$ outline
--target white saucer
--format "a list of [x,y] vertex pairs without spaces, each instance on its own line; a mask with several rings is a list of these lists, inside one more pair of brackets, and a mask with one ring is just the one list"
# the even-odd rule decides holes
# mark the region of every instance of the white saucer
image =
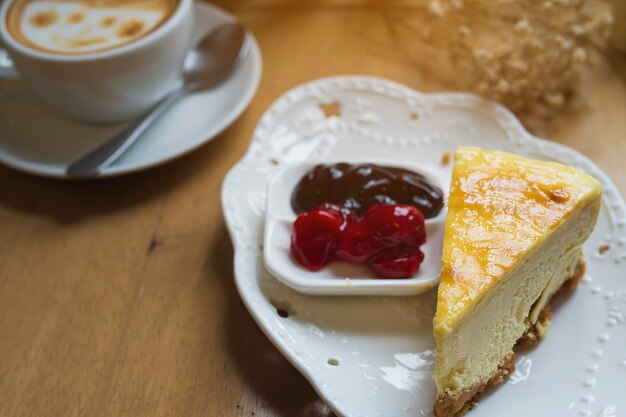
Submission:
[[[134,146],[119,160],[104,171],[100,177],[114,176],[145,169],[165,162],[191,151],[214,138],[227,127],[243,112],[256,92],[261,77],[262,61],[258,45],[253,36],[248,34],[249,52],[238,68],[226,82],[215,89],[190,95],[182,99],[154,124]],[[66,166],[123,128],[123,126],[101,126],[82,123],[68,118],[49,108],[35,97],[20,80],[0,80],[0,162],[19,170],[52,177],[67,177],[65,170]],[[195,6],[194,39],[199,39],[221,22],[234,20],[233,16],[218,7],[198,2]]]

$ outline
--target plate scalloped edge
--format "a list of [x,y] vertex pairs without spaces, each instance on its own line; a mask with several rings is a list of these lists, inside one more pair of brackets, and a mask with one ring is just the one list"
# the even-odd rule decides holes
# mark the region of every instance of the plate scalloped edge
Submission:
[[[332,365],[320,364],[320,355],[306,347],[312,340],[295,332],[276,313],[277,304],[290,302],[270,298],[274,291],[287,299],[301,296],[282,288],[265,272],[262,259],[263,215],[265,204],[265,183],[279,165],[312,157],[321,158],[340,146],[342,138],[355,137],[380,146],[402,149],[417,148],[446,140],[445,134],[436,133],[415,136],[408,134],[385,134],[374,128],[381,118],[373,109],[370,101],[357,97],[351,105],[346,107],[346,117],[329,117],[316,107],[318,103],[335,103],[347,95],[365,93],[398,102],[420,116],[416,123],[430,119],[441,108],[472,112],[492,121],[502,130],[502,148],[534,157],[564,162],[589,172],[601,182],[603,189],[603,214],[608,222],[606,230],[598,240],[612,246],[607,254],[586,254],[592,270],[595,263],[603,262],[603,270],[623,271],[626,264],[626,207],[620,194],[609,178],[590,160],[576,151],[565,146],[535,137],[526,131],[512,113],[500,105],[467,93],[443,93],[423,94],[395,82],[368,76],[339,76],[312,81],[289,90],[273,103],[261,118],[246,154],[228,173],[223,183],[222,198],[223,211],[235,252],[234,266],[236,286],[246,306],[263,331],[292,364],[304,375],[321,397],[336,414],[343,416],[369,415],[368,407],[351,403]],[[626,323],[626,284],[615,277],[605,292],[597,285],[587,285],[591,295],[601,293],[607,307],[606,329],[597,336],[599,343],[606,343],[616,327]],[[588,378],[583,381],[581,391],[573,395],[577,401],[575,408],[583,416],[597,415],[592,411],[593,396],[585,394]],[[309,310],[300,317],[311,333],[323,332]],[[608,417],[615,406],[609,404],[599,411]],[[378,297],[387,305],[395,303],[394,298]],[[411,412],[411,406],[397,405],[398,411]],[[299,114],[294,115],[293,108],[303,106]],[[383,376],[384,380],[402,390],[398,385]],[[624,351],[622,364],[626,369],[626,351]],[[331,334],[340,337],[331,325]],[[374,412],[370,415],[380,415],[385,413]],[[324,340],[316,348],[324,347]]]

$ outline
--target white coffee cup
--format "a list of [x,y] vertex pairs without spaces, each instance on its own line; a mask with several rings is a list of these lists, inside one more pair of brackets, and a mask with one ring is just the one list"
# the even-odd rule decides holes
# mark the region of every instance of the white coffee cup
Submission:
[[[7,50],[20,77],[46,102],[66,114],[86,121],[100,123],[113,123],[131,120],[144,113],[166,96],[180,80],[181,68],[191,41],[193,0],[180,0],[171,15],[153,31],[134,41],[99,52],[72,54],[60,54],[41,51],[24,45],[12,37],[7,25],[7,13],[13,0],[6,0],[0,8],[0,39]],[[7,66],[5,58],[5,66],[0,65],[0,77],[10,77],[14,70]]]

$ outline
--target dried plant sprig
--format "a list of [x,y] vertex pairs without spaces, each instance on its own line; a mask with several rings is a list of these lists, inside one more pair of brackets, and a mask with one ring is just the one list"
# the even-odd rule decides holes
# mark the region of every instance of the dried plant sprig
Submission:
[[539,107],[554,109],[562,108],[578,82],[582,68],[592,63],[594,54],[606,47],[611,21],[611,15],[605,2],[589,0],[429,0],[422,11],[413,7],[412,12],[422,16],[418,19],[402,17],[399,24],[412,31],[428,46],[448,51],[458,80],[463,87],[500,102],[517,112],[521,112]]

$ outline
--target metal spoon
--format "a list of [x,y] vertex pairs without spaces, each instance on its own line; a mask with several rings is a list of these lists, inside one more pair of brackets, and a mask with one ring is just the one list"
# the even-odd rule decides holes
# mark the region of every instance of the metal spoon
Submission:
[[180,88],[175,90],[153,109],[130,127],[71,164],[67,167],[66,172],[70,177],[96,177],[108,166],[118,159],[143,133],[161,114],[182,96],[191,92],[210,89],[223,82],[232,71],[239,60],[246,53],[245,42],[245,28],[239,23],[229,23],[220,26],[208,34],[197,47],[189,52],[186,57],[183,68],[183,82]]

